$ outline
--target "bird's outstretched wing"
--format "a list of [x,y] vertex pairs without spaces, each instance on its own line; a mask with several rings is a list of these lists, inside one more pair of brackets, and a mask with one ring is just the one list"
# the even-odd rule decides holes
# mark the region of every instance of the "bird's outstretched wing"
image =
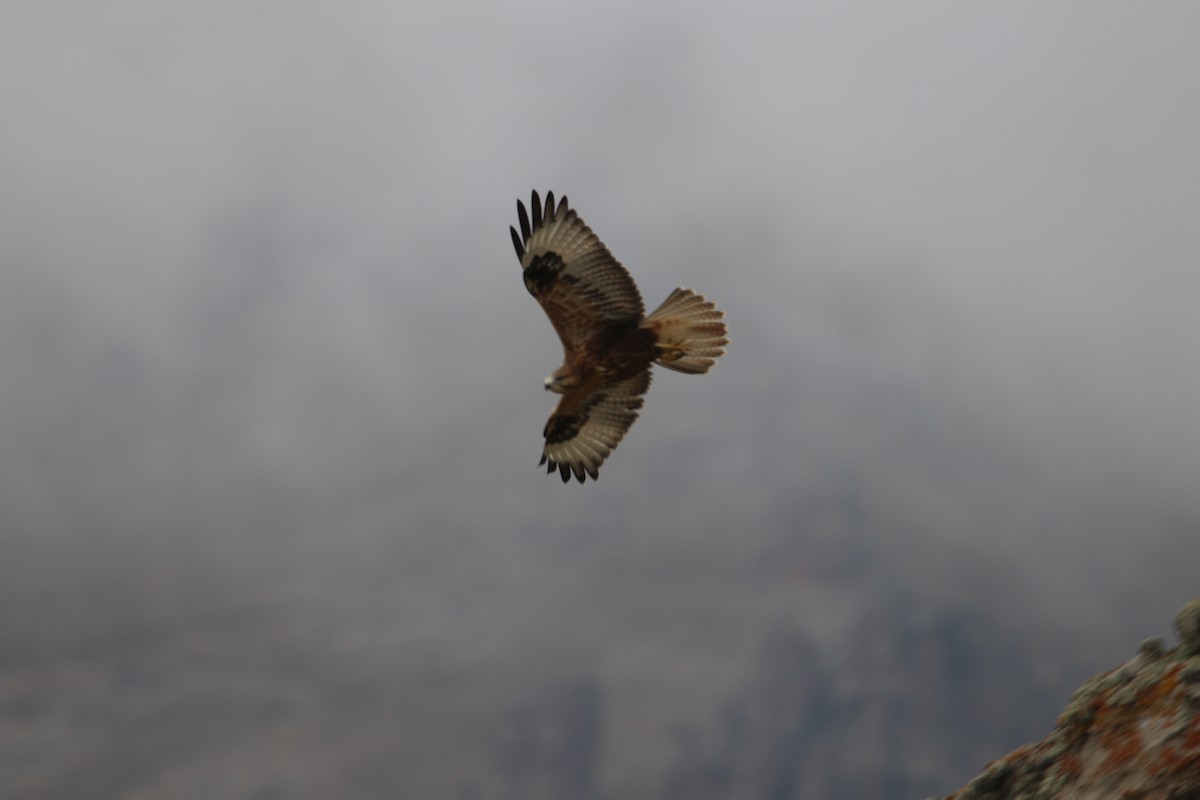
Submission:
[[544,430],[545,444],[541,463],[546,464],[548,474],[558,469],[564,482],[569,482],[572,472],[581,484],[587,474],[596,481],[599,468],[636,420],[651,379],[649,368],[622,381],[593,389],[581,388],[567,391],[548,421]]
[[532,221],[522,202],[518,201],[519,230],[510,226],[514,247],[523,269],[525,286],[544,309],[569,355],[577,351],[580,344],[610,324],[642,320],[644,313],[643,300],[630,274],[610,253],[600,240],[569,206],[565,195],[555,207],[553,192],[548,192],[544,206],[535,190],[531,199]]

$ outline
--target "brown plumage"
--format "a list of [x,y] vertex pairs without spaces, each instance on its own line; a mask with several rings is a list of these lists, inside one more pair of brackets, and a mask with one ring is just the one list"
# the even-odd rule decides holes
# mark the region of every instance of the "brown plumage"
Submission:
[[683,288],[674,290],[657,310],[645,317],[641,295],[627,270],[618,262],[563,197],[556,207],[553,192],[547,193],[544,207],[536,191],[532,192],[532,219],[518,199],[519,230],[509,227],[527,289],[544,308],[564,347],[564,364],[545,381],[546,388],[563,396],[544,428],[545,444],[541,461],[550,473],[557,469],[565,483],[573,474],[582,483],[587,475],[597,480],[599,468],[636,420],[650,383],[652,362],[676,371],[695,374],[707,372],[728,343],[724,314],[703,297]]

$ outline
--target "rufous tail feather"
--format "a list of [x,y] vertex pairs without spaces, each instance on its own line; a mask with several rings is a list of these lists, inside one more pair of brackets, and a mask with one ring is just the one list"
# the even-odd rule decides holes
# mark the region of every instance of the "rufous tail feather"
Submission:
[[684,373],[704,374],[713,366],[716,358],[724,354],[724,348],[729,342],[726,325],[722,320],[725,313],[716,309],[716,305],[690,290],[677,287],[664,302],[641,323],[641,327],[654,331],[661,354],[654,362],[664,367]]

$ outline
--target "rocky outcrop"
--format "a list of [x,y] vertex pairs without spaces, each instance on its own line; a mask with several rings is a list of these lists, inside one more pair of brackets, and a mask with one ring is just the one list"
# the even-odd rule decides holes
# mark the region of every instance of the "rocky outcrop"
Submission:
[[1183,606],[1174,622],[1181,642],[1169,651],[1159,638],[1145,641],[1134,658],[1115,670],[1095,676],[1078,689],[1059,718],[1055,730],[1041,742],[1023,747],[988,765],[982,774],[946,800],[1183,800],[1200,800],[1200,597]]

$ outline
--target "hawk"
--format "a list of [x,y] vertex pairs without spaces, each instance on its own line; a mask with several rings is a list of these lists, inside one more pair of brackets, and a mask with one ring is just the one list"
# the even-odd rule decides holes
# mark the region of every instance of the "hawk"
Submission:
[[562,396],[544,429],[545,443],[540,464],[546,464],[548,474],[558,470],[565,484],[573,474],[583,484],[586,475],[598,480],[598,470],[636,420],[651,379],[650,364],[689,374],[706,374],[729,341],[723,313],[701,295],[677,287],[656,310],[646,317],[641,296],[629,273],[562,197],[556,206],[553,193],[548,191],[544,206],[535,190],[531,198],[532,220],[521,200],[517,202],[520,231],[510,226],[511,237],[522,268],[525,286],[546,312],[564,347],[564,364],[545,380],[545,388]]

